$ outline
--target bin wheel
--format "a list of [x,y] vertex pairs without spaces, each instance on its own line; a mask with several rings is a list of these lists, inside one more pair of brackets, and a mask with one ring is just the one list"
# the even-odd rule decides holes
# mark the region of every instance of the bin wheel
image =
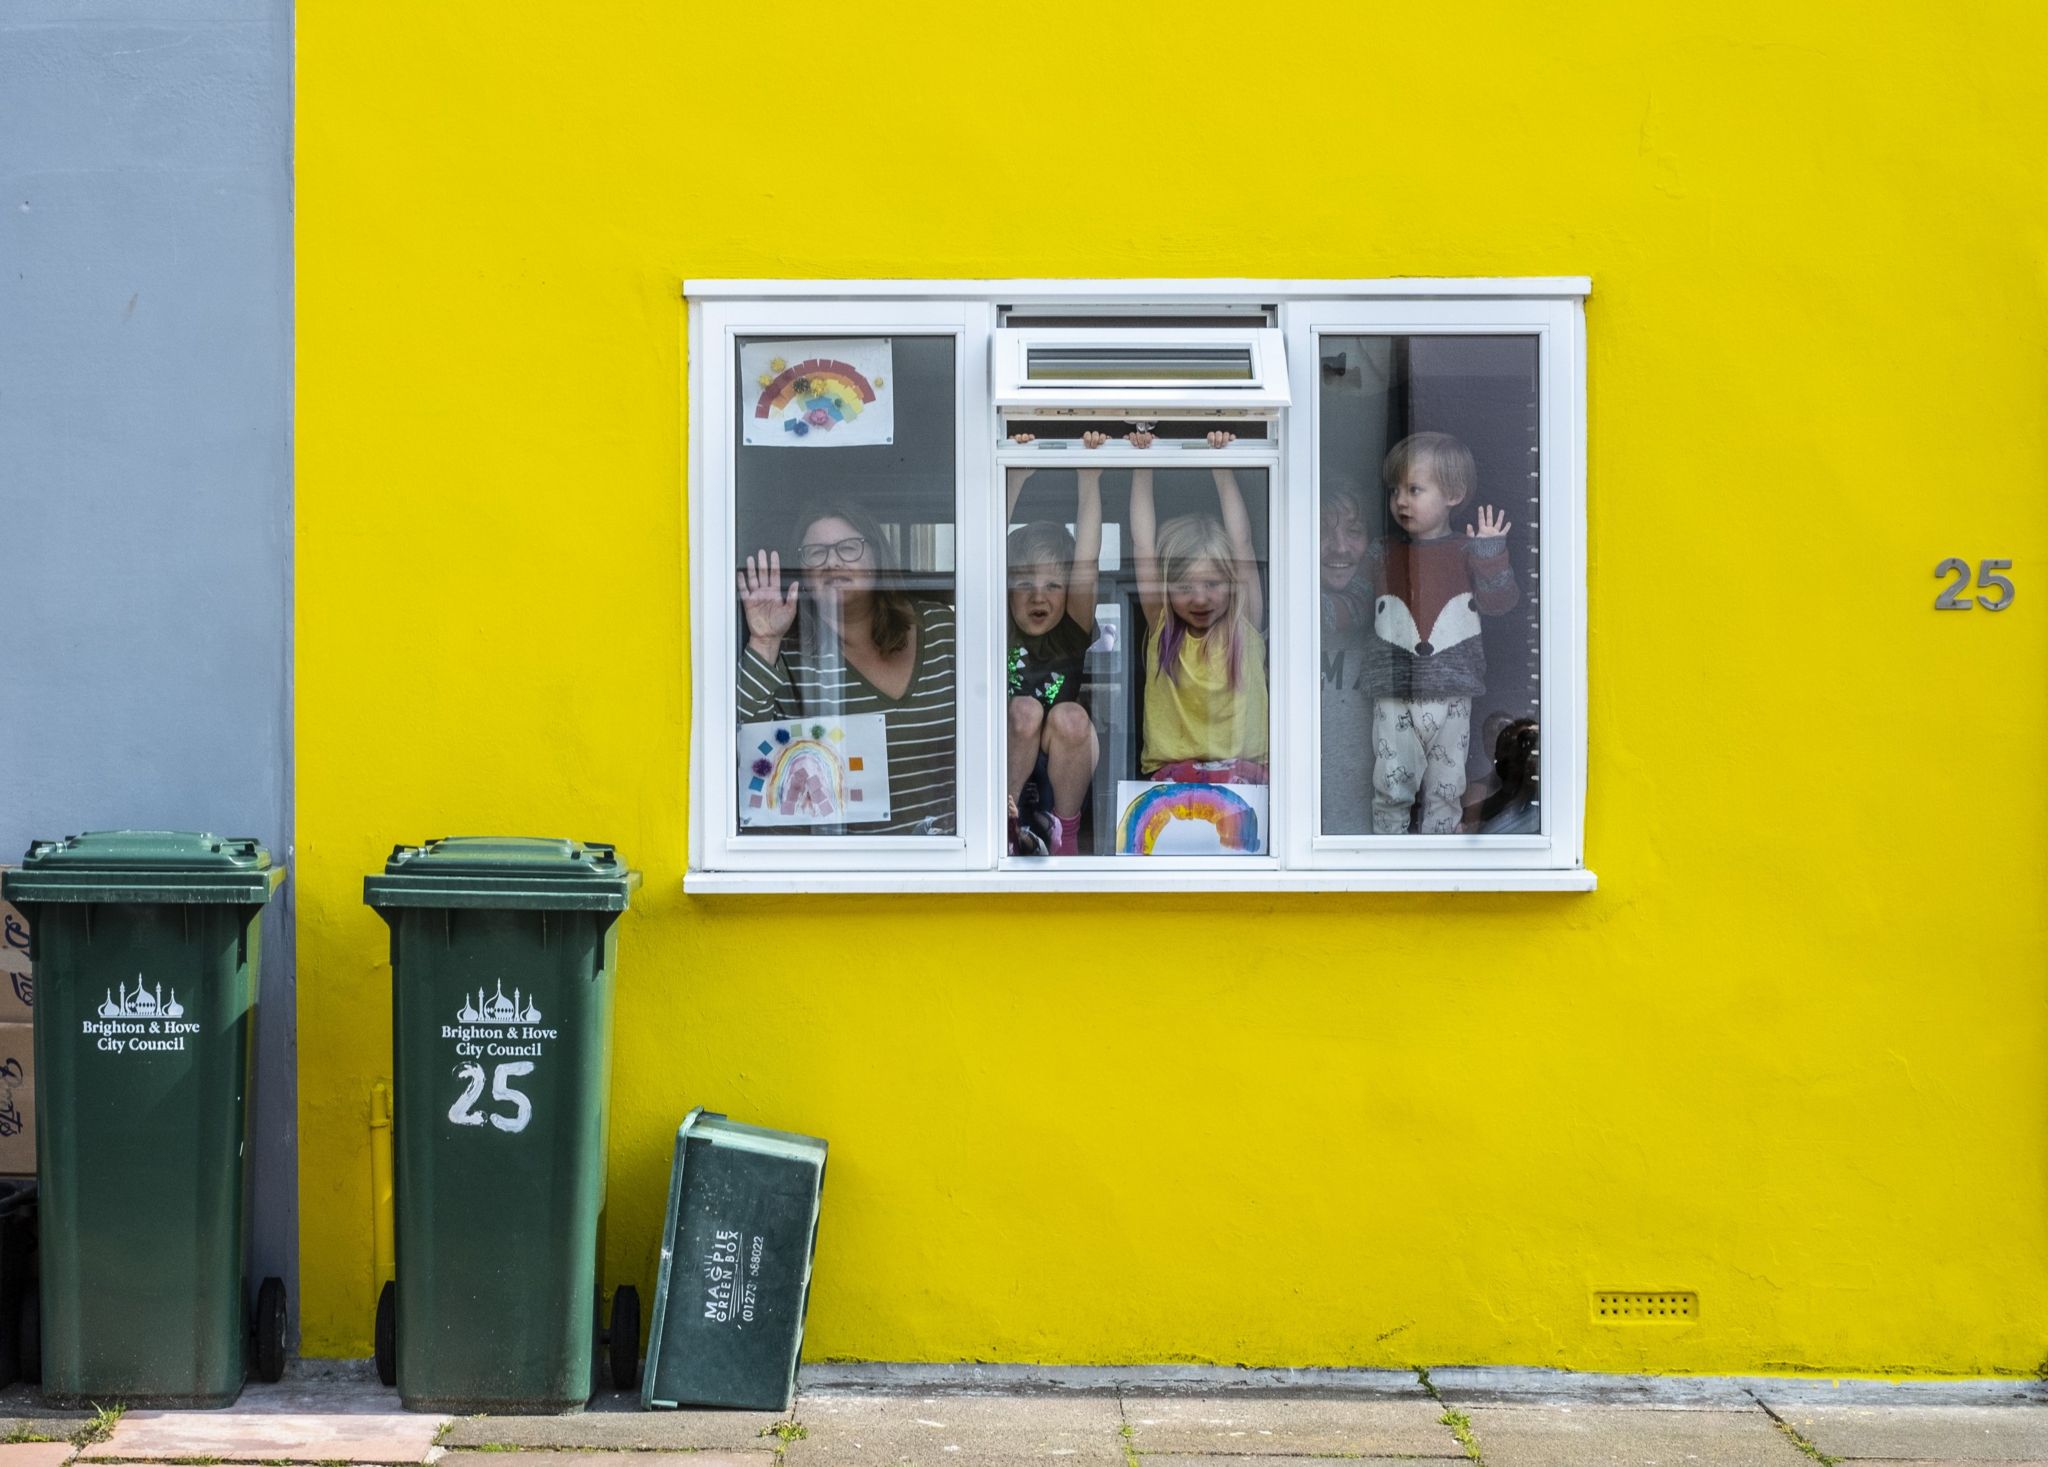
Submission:
[[263,1279],[257,1293],[252,1322],[252,1331],[254,1347],[253,1372],[257,1380],[266,1383],[277,1383],[284,1374],[286,1327],[286,1295],[283,1281],[275,1276]]
[[19,1373],[22,1380],[31,1384],[40,1384],[42,1379],[40,1296],[38,1283],[32,1279],[27,1282],[20,1304],[16,1323]]
[[395,1387],[397,1383],[396,1344],[396,1281],[385,1283],[379,1295],[376,1313],[374,1339],[375,1364],[379,1380],[385,1387]]
[[614,1291],[607,1340],[609,1365],[612,1387],[619,1391],[632,1391],[639,1385],[639,1339],[641,1320],[641,1309],[637,1288],[623,1284]]

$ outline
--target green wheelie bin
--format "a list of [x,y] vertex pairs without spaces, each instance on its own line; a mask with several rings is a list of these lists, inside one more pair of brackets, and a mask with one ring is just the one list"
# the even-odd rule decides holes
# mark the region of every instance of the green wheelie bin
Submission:
[[[463,1412],[554,1412],[581,1409],[592,1394],[605,1188],[616,923],[639,881],[610,846],[551,839],[452,838],[396,848],[382,875],[366,877],[365,899],[390,925],[393,995],[395,1280],[379,1303],[378,1365],[409,1409]],[[615,1293],[610,1335],[615,1387],[637,1384],[639,1313],[636,1291],[623,1287]]]
[[109,1402],[205,1407],[232,1404],[251,1370],[270,1381],[282,1374],[286,1299],[281,1280],[265,1279],[252,1303],[246,1296],[245,1160],[262,911],[286,875],[256,840],[183,832],[120,831],[35,842],[20,867],[0,875],[0,891],[29,915],[35,972],[40,1218],[40,1369],[45,1396],[64,1403]]

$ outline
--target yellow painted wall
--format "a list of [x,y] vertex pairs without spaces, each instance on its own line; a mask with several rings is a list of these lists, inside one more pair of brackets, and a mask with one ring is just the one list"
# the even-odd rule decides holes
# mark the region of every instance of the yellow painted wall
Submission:
[[[394,840],[492,830],[615,840],[648,875],[621,942],[609,1278],[649,1287],[674,1123],[696,1101],[834,1143],[808,1348],[813,1358],[1310,1363],[1514,1362],[1602,1369],[2014,1372],[2048,1355],[2048,433],[2047,21],[2036,3],[1473,4],[794,7],[303,0],[298,51],[298,915],[305,1351],[365,1354],[372,1315],[367,1092],[389,1069],[385,933],[359,892]],[[687,276],[1366,276],[1589,274],[1593,896],[786,900],[684,897],[688,657],[680,281]],[[1946,555],[2014,558],[2018,603],[2004,615],[1934,613],[1932,565]],[[1589,1323],[1589,1289],[1695,1288],[1697,1326],[1619,1329]]]

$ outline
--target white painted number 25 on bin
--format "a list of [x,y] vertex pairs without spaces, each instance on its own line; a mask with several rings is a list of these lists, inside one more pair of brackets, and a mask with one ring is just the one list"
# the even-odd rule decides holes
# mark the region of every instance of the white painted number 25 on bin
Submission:
[[448,1119],[456,1125],[480,1126],[486,1123],[504,1132],[517,1134],[526,1128],[532,1116],[532,1106],[528,1096],[512,1087],[509,1081],[533,1073],[535,1066],[531,1060],[521,1060],[497,1064],[490,1089],[494,1100],[510,1102],[513,1108],[510,1115],[501,1113],[481,1114],[475,1108],[484,1091],[485,1073],[481,1064],[465,1063],[457,1067],[455,1073],[464,1083],[464,1089],[448,1112]]

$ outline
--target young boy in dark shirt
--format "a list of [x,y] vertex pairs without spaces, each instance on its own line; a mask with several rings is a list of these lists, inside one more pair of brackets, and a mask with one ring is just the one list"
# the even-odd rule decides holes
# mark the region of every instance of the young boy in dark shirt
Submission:
[[[1100,753],[1096,731],[1086,708],[1078,701],[1084,657],[1097,635],[1094,612],[1101,539],[1100,469],[1081,469],[1074,534],[1056,522],[1031,522],[1012,532],[1008,541],[1008,790],[1013,828],[1012,854],[1077,855],[1079,821]],[[1012,475],[1007,509],[1012,516],[1028,474]],[[1083,446],[1097,448],[1107,436],[1088,433]]]

